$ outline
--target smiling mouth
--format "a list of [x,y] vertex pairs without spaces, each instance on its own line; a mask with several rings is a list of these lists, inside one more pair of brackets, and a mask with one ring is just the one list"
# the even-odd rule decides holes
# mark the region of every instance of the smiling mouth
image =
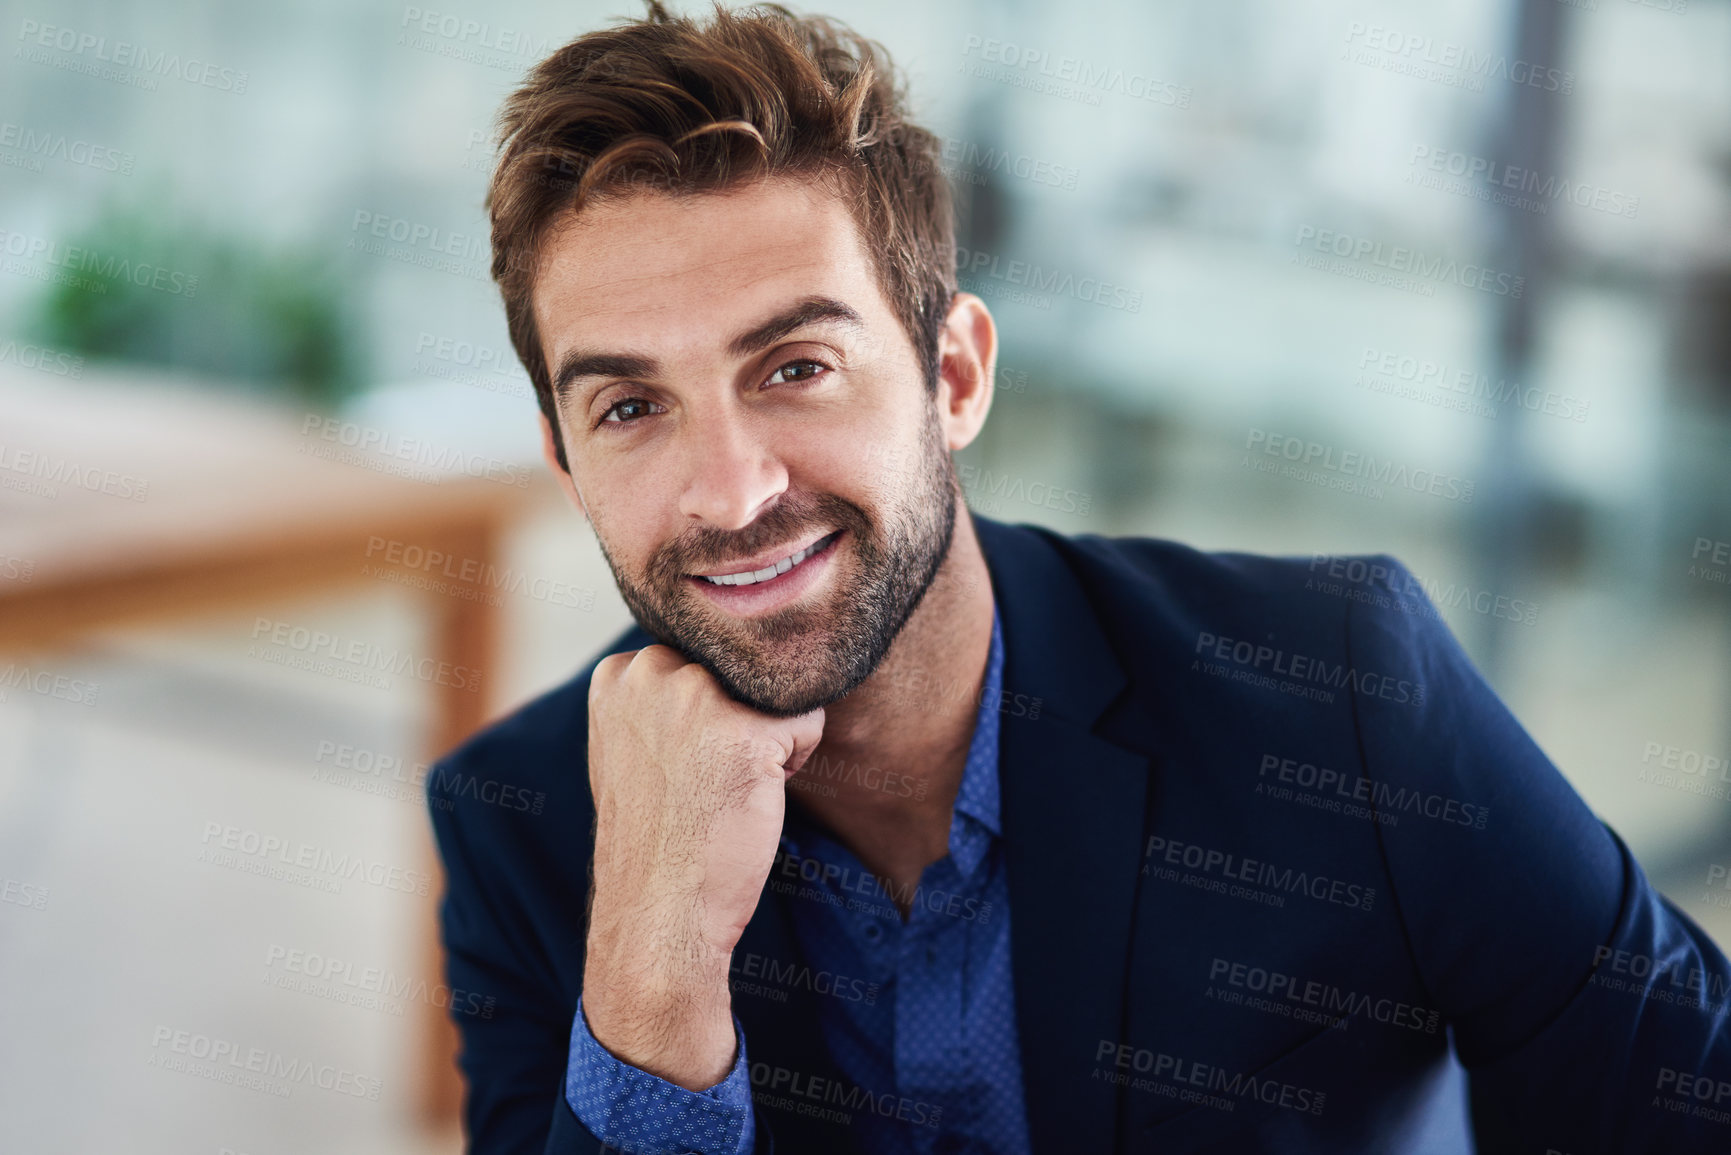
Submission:
[[771,580],[798,566],[827,547],[842,531],[836,530],[818,540],[807,547],[758,570],[716,575],[692,575],[710,584],[726,586],[743,586]]

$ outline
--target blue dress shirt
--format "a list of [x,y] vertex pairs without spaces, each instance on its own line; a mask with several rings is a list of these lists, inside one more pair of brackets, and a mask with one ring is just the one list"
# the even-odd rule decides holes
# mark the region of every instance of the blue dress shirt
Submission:
[[[798,984],[820,992],[820,1024],[829,1052],[850,1087],[847,1099],[860,1147],[873,1155],[1027,1155],[1029,1146],[1012,984],[1008,890],[1000,844],[998,746],[1004,641],[995,607],[990,653],[971,744],[951,822],[947,855],[926,867],[911,895],[866,870],[855,856],[790,804],[771,880],[795,894],[793,926],[803,957],[799,960],[733,959],[735,998],[781,996],[776,987]],[[723,1081],[699,1093],[678,1086],[615,1058],[593,1039],[578,1001],[565,1094],[577,1118],[600,1140],[624,1151],[681,1155],[745,1155],[755,1137],[746,1039],[735,1017],[738,1057]],[[905,924],[895,901],[912,901]],[[885,789],[901,778],[883,774]]]

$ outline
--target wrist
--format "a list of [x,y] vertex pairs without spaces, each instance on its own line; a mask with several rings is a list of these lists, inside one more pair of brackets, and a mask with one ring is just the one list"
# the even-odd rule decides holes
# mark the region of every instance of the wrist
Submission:
[[701,897],[651,901],[616,899],[617,894],[641,894],[646,887],[608,888],[596,886],[588,914],[586,941],[586,974],[598,971],[603,979],[643,988],[647,994],[690,995],[703,990],[719,991],[725,1002],[737,933],[705,934]]
[[587,971],[580,1009],[593,1039],[620,1060],[691,1091],[703,1091],[725,1080],[738,1056],[729,994],[724,985],[719,992],[643,981],[640,975],[622,983]]

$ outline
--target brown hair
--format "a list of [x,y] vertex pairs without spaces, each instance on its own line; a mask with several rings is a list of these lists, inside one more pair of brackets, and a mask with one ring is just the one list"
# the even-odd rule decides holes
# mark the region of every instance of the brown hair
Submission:
[[669,14],[658,0],[647,0],[647,18],[579,37],[540,62],[504,104],[499,119],[500,156],[486,201],[491,217],[494,276],[504,299],[511,339],[553,429],[559,463],[570,471],[530,299],[544,239],[558,219],[597,199],[648,188],[677,195],[719,191],[763,177],[795,175],[819,178],[845,202],[866,242],[880,286],[917,352],[929,394],[937,389],[939,332],[958,284],[952,203],[935,136],[904,119],[905,92],[884,49],[830,18],[797,16],[775,3],[728,12],[718,4],[707,26]]

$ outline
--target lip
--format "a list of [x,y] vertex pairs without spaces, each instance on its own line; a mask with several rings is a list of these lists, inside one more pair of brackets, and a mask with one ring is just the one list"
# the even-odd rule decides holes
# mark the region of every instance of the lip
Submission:
[[729,561],[708,572],[688,575],[700,579],[706,576],[721,576],[760,570],[772,565],[805,549],[836,530],[826,529],[811,534],[796,544],[772,549],[740,561]]
[[685,581],[696,588],[711,604],[736,617],[748,617],[766,614],[789,604],[806,595],[832,568],[838,547],[847,538],[846,530],[835,530],[833,539],[819,551],[797,566],[768,580],[742,586],[717,585],[695,575],[686,575]]

